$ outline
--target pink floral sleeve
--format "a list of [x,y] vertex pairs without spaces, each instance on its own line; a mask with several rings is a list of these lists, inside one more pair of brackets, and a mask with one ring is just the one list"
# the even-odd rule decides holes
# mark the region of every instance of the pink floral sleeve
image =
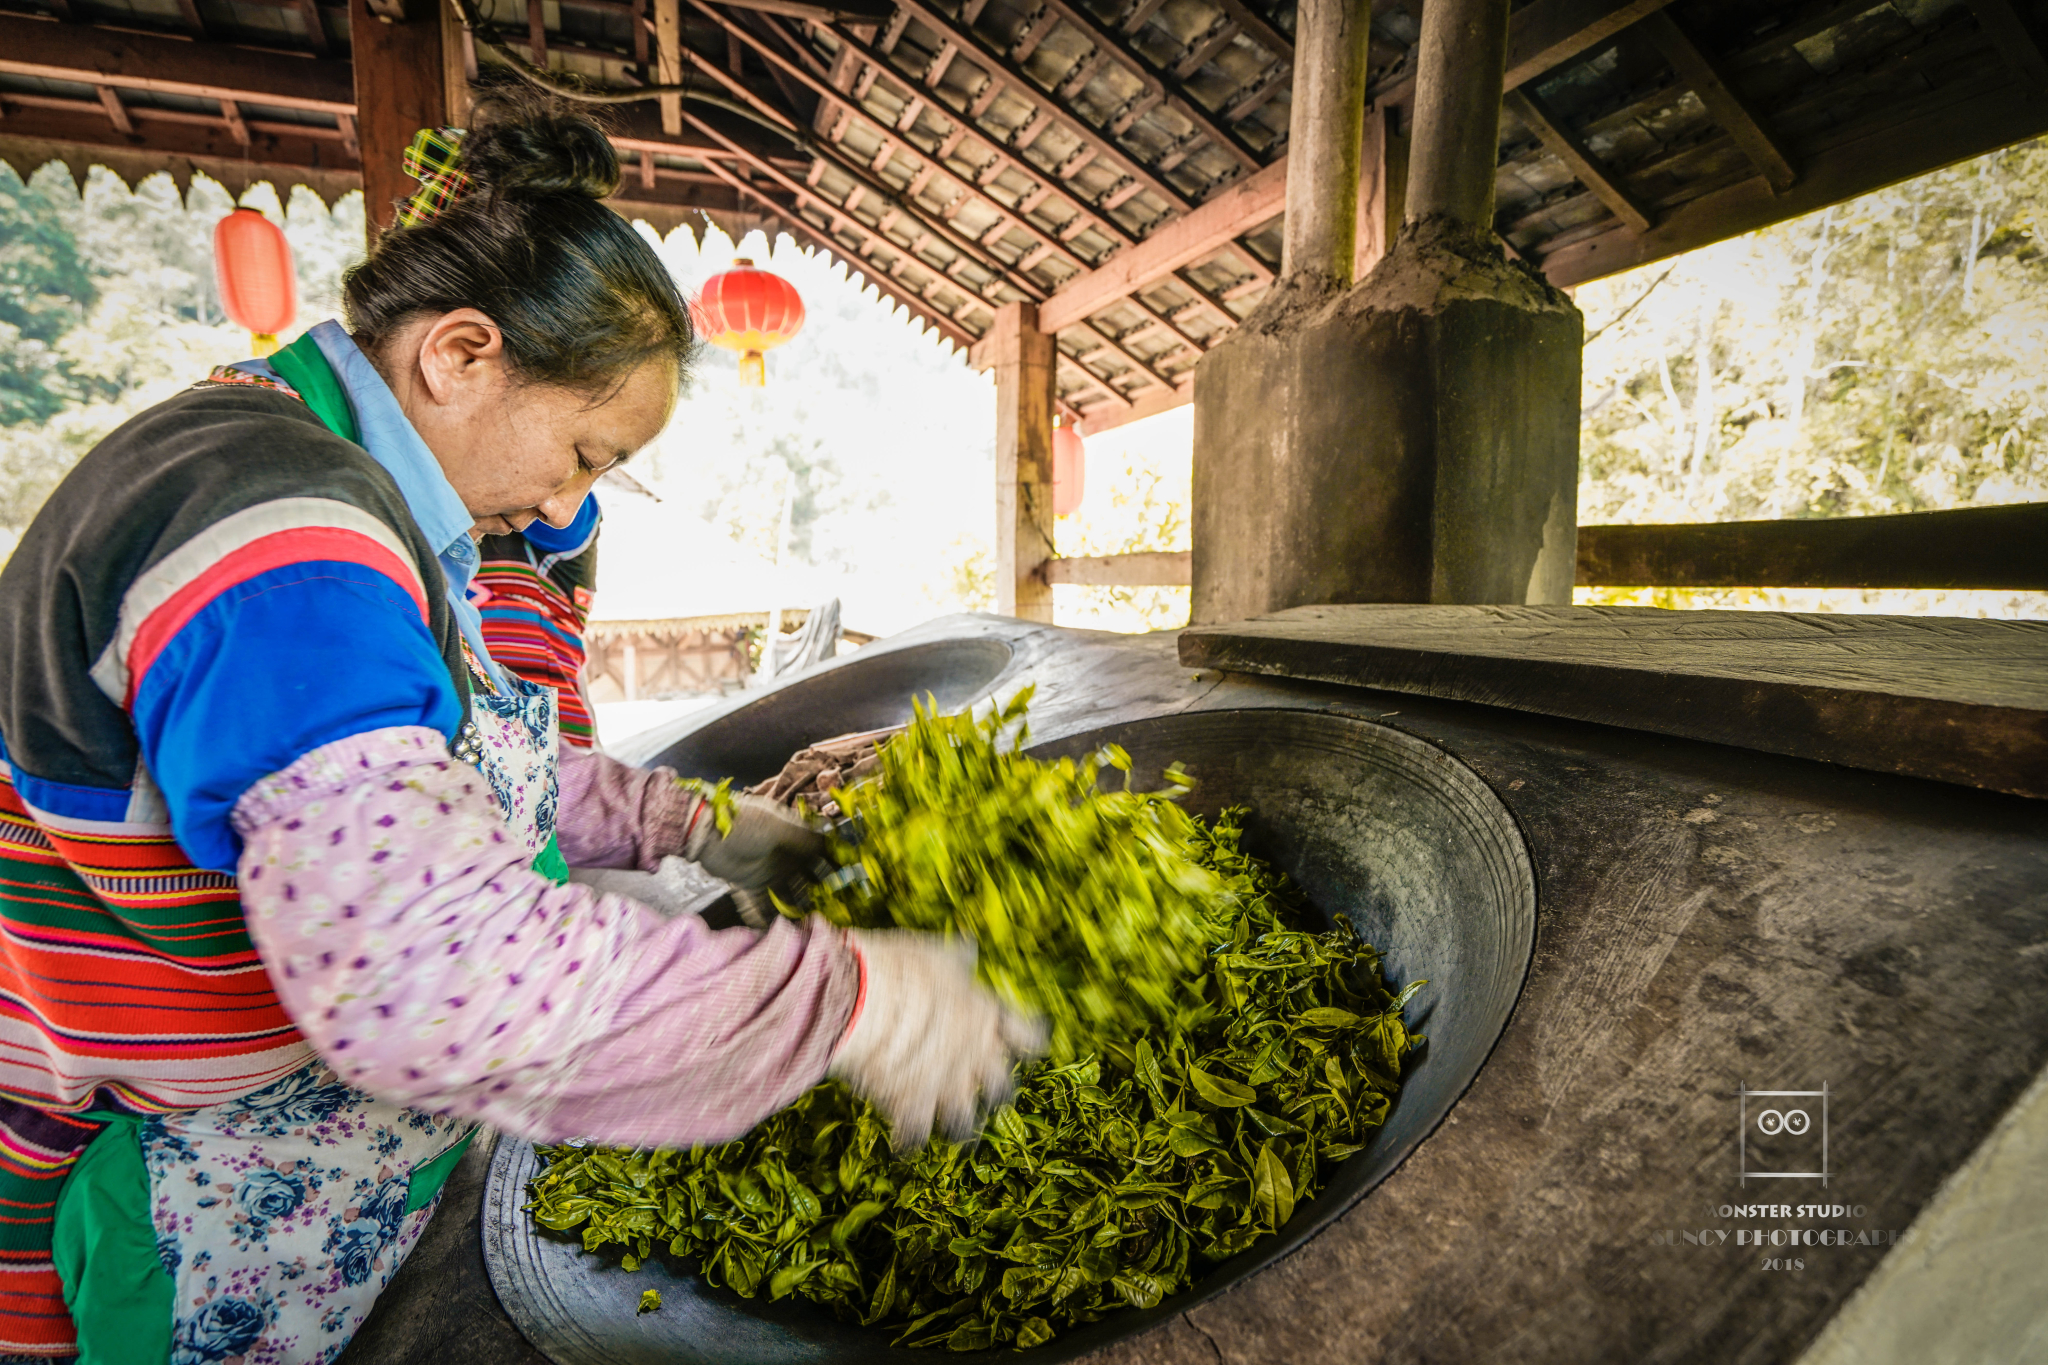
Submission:
[[703,803],[677,785],[675,771],[666,768],[640,769],[629,767],[601,753],[563,745],[558,760],[559,803],[556,832],[561,850],[569,866],[583,868],[636,868],[643,871],[657,871],[664,856],[678,854]]
[[400,727],[359,735],[316,750],[244,793],[232,817],[246,844],[238,871],[250,934],[289,1013],[321,1056],[351,1083],[382,1098],[428,1111],[475,1115],[536,1141],[576,1137],[643,1145],[684,1145],[736,1137],[820,1079],[852,1012],[860,971],[845,938],[819,921],[715,932],[691,915],[667,922],[635,902],[578,885],[557,887],[528,869],[476,771],[449,757],[442,737],[428,728]]

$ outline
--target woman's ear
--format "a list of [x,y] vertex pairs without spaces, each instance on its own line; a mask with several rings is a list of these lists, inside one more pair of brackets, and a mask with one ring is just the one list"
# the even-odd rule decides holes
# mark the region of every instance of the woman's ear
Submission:
[[442,406],[456,405],[494,391],[502,377],[504,359],[502,334],[496,324],[485,314],[471,307],[454,310],[428,323],[421,336],[417,362],[421,386],[430,400]]

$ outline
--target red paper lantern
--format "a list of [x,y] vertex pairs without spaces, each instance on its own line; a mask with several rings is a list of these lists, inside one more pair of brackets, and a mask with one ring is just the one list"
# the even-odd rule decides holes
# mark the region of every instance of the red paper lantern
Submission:
[[741,383],[759,388],[765,385],[764,352],[794,338],[806,320],[803,302],[794,287],[774,273],[754,268],[751,259],[738,258],[731,269],[707,280],[693,308],[693,320],[701,319],[704,340],[740,354]]
[[1053,463],[1052,476],[1054,513],[1057,517],[1071,515],[1081,506],[1085,492],[1085,448],[1082,436],[1073,427],[1062,425],[1055,428],[1053,435]]
[[252,333],[252,342],[258,355],[266,355],[277,349],[277,334],[289,328],[297,314],[296,276],[290,246],[282,230],[257,210],[239,207],[217,223],[214,234],[216,276],[221,303],[229,318]]

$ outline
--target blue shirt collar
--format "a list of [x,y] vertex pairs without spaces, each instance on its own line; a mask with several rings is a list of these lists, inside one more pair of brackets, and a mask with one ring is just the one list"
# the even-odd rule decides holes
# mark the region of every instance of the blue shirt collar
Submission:
[[501,690],[510,691],[509,683],[483,643],[481,616],[467,595],[480,558],[470,532],[474,519],[377,370],[339,323],[331,319],[318,324],[309,332],[340,382],[354,413],[363,447],[394,479],[418,527],[435,550],[447,581],[447,597],[466,642]]

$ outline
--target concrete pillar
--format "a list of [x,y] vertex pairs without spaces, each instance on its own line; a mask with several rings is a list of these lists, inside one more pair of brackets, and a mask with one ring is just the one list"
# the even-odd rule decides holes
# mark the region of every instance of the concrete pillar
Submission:
[[1278,288],[1256,314],[1204,357],[1195,374],[1192,619],[1198,623],[1240,619],[1304,604],[1356,602],[1567,603],[1574,575],[1581,318],[1570,300],[1532,269],[1506,261],[1490,229],[1508,0],[1432,0],[1423,13],[1422,56],[1401,234],[1363,282],[1331,297]]
[[1291,102],[1282,276],[1288,283],[1318,291],[1351,283],[1357,230],[1355,203],[1358,196],[1371,0],[1301,0],[1297,12],[1295,71]]
[[357,108],[356,127],[362,160],[367,229],[371,241],[393,221],[395,202],[410,196],[419,185],[400,168],[403,152],[420,127],[448,125],[469,112],[464,106],[451,117],[450,104],[456,90],[467,91],[461,44],[452,37],[442,0],[406,0],[401,21],[373,12],[364,0],[350,0],[351,46]]
[[1039,330],[1036,304],[1013,302],[997,310],[993,327],[981,345],[987,367],[995,373],[997,393],[996,484],[996,610],[1001,614],[1050,623],[1053,618],[1052,589],[1045,576],[1044,563],[1053,557],[1052,448],[1056,357],[1054,336]]

